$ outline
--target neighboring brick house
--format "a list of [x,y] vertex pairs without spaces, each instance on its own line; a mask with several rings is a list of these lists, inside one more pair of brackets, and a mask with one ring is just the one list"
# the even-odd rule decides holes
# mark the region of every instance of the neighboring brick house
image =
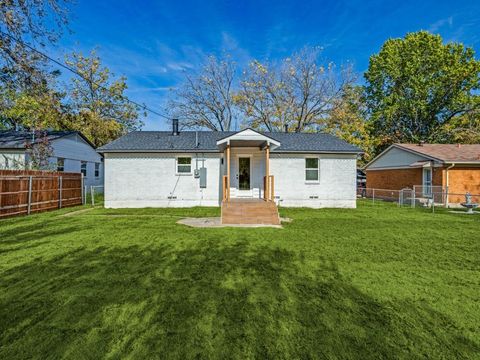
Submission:
[[365,166],[368,188],[399,190],[416,186],[422,186],[423,195],[428,195],[433,191],[439,191],[440,189],[448,194],[445,200],[448,203],[458,203],[464,201],[464,195],[467,191],[475,195],[480,194],[480,144],[469,145],[453,144],[393,144]]

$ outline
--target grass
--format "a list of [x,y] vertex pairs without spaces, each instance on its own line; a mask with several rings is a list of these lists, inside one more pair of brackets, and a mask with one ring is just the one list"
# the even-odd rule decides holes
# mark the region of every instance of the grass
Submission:
[[419,209],[398,208],[390,204],[359,203],[357,210],[330,209],[326,210],[282,209],[280,214],[295,219],[283,229],[260,228],[234,228],[196,229],[175,224],[183,216],[217,216],[217,208],[109,210],[98,208],[66,217],[60,215],[78,209],[70,209],[0,221],[0,359],[49,358],[93,359],[106,358],[166,358],[170,359],[205,358],[265,359],[352,358],[364,359],[393,358],[480,358],[480,243],[478,233],[480,217],[454,214],[437,209],[435,215]]

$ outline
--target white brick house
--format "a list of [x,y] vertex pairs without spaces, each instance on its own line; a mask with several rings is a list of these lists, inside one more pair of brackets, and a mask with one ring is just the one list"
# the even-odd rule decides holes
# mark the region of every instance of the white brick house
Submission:
[[241,199],[267,200],[286,207],[309,207],[314,208],[331,207],[356,208],[356,159],[361,150],[331,135],[320,133],[262,133],[247,129],[237,132],[188,131],[177,132],[174,124],[173,132],[147,131],[132,132],[98,149],[105,157],[105,206],[111,208],[136,207],[169,207],[218,206],[226,202]]

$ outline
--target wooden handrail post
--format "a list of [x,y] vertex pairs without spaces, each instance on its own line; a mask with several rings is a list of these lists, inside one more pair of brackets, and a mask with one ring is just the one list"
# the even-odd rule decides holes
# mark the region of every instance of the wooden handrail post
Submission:
[[266,202],[267,199],[266,187],[266,183],[267,181],[266,176],[264,176],[263,179],[263,184],[264,192],[263,197]]
[[222,177],[222,200],[225,201],[227,200],[227,177],[228,176],[224,175]]
[[271,201],[274,201],[274,177],[275,176],[271,175]]

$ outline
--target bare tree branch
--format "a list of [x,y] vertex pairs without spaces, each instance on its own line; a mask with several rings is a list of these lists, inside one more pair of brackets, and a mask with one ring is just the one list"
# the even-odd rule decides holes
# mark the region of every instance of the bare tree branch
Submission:
[[277,64],[271,63],[262,64],[258,61],[252,62],[244,75],[236,101],[239,107],[248,120],[248,124],[253,127],[265,128],[271,131],[282,131],[287,124],[291,131],[298,132],[312,130],[325,122],[336,101],[342,94],[344,88],[354,82],[355,78],[351,66],[341,68],[339,72],[332,62],[325,66],[321,65],[319,58],[320,50],[316,48],[305,48],[299,52]]
[[173,93],[174,98],[169,103],[169,111],[173,117],[178,117],[181,121],[183,127],[192,128],[206,128],[215,131],[226,131],[231,130],[235,116],[235,105],[233,101],[233,85],[235,77],[236,65],[228,56],[220,60],[212,56],[207,58],[200,74],[190,75],[186,75],[184,84]]

